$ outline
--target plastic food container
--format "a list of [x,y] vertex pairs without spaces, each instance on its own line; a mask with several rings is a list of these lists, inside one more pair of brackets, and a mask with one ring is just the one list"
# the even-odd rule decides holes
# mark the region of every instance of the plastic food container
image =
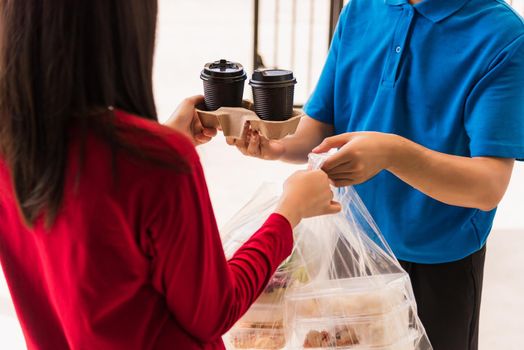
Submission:
[[409,302],[405,304],[383,315],[346,317],[336,318],[298,318],[289,326],[293,333],[292,340],[295,349],[301,346],[305,348],[348,348],[366,346],[372,346],[379,347],[394,344],[410,335],[411,314]]
[[256,303],[271,304],[279,304],[283,306],[284,302],[284,295],[291,286],[295,279],[291,272],[287,269],[277,271],[271,278],[268,284],[262,293],[256,301]]
[[[403,338],[396,342],[397,343],[382,346],[360,345],[340,346],[328,347],[326,349],[349,350],[415,350],[415,341],[416,337],[412,336],[407,337]],[[308,348],[300,346],[301,347],[293,347],[293,349],[303,349],[322,350],[326,348]]]
[[274,329],[256,328],[251,328],[235,327],[229,332],[228,339],[232,349],[247,349],[272,350],[283,349],[286,345],[285,333],[283,328]]
[[281,328],[283,323],[284,317],[284,309],[283,304],[272,304],[254,303],[244,315],[236,324],[278,324]]
[[286,318],[290,320],[297,318],[349,317],[360,316],[383,315],[404,304],[408,298],[405,294],[408,289],[409,279],[403,274],[390,274],[365,277],[359,277],[326,281],[319,283],[312,283],[294,290],[286,295]]

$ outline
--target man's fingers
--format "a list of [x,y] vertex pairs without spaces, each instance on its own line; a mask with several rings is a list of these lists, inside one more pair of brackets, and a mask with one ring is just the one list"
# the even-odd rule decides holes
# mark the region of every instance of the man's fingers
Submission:
[[345,174],[340,174],[335,176],[331,176],[330,174],[330,179],[333,181],[348,180],[353,181],[357,179],[356,174],[352,173],[349,173]]
[[235,145],[239,150],[242,154],[247,155],[247,145],[245,141],[246,140],[239,139],[235,139]]
[[322,170],[329,173],[330,172],[337,167],[347,163],[349,164],[352,161],[347,159],[347,155],[343,152],[338,152],[327,158],[322,167]]
[[342,179],[344,180],[339,180],[333,181],[334,186],[337,187],[345,187],[350,186],[356,184],[352,181],[347,179]]
[[326,173],[328,174],[330,178],[341,176],[348,176],[357,172],[357,170],[352,168],[352,164],[349,164],[349,162],[338,166],[331,169]]
[[243,132],[240,138],[230,137],[226,137],[226,143],[231,146],[235,146],[245,155],[247,154],[248,142],[248,134],[250,129],[247,121],[243,131]]
[[353,173],[348,173],[344,174],[339,174],[335,176],[330,176],[330,180],[332,184],[336,187],[343,187],[353,185],[359,183],[359,178]]
[[234,146],[236,141],[237,140],[233,137],[226,137],[226,143],[231,146]]
[[248,134],[250,129],[249,126],[249,122],[246,122],[246,126],[245,124],[240,140],[239,138],[235,138],[235,144],[237,147],[242,153],[242,154],[247,155],[248,139]]
[[334,148],[338,148],[342,146],[347,143],[351,138],[351,134],[349,133],[345,133],[347,134],[342,134],[330,137],[327,138],[323,140],[321,144],[320,144],[311,151],[314,153],[322,153],[327,152],[331,149]]
[[255,132],[251,132],[247,149],[247,154],[251,156],[256,157],[260,156],[260,136]]
[[347,172],[349,173],[329,174],[328,174],[330,179],[334,181],[336,180],[347,179],[355,179],[357,174],[358,173],[351,172]]
[[243,140],[247,146],[248,141],[248,137],[250,134],[251,130],[249,122],[247,121],[244,126],[242,133],[241,140]]

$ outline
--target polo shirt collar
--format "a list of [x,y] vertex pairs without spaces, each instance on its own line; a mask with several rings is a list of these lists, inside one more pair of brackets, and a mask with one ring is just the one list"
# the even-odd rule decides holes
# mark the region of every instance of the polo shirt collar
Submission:
[[408,4],[408,0],[384,0],[386,4],[390,5],[395,6],[401,5]]
[[[447,18],[462,8],[469,0],[424,0],[417,4],[413,5],[414,9],[422,15],[430,20],[434,22],[438,22],[443,20]],[[404,5],[410,2],[407,0],[384,0],[386,4],[394,6]]]

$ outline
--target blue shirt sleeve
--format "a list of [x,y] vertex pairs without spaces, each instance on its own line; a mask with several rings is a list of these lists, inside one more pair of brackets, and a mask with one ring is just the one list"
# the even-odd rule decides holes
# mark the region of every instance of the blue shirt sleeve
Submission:
[[319,79],[313,92],[304,107],[305,114],[321,122],[330,124],[334,124],[334,92],[335,77],[340,40],[347,15],[349,4],[343,9],[338,22],[331,44],[326,61]]
[[524,35],[521,35],[504,48],[495,58],[488,68],[487,72],[477,83],[471,91],[467,99],[465,107],[465,128],[470,139],[470,151],[472,157],[483,156],[491,156],[524,160]]

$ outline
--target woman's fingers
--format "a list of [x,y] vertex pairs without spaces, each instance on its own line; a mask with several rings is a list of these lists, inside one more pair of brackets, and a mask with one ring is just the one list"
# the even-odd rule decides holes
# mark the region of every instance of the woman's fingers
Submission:
[[204,96],[202,95],[197,95],[189,97],[188,97],[183,100],[181,104],[184,104],[190,106],[195,106],[204,102]]
[[192,125],[192,129],[193,135],[197,135],[201,133],[204,128],[202,125],[197,113],[196,112],[194,109],[193,114]]
[[199,144],[203,144],[208,142],[212,140],[212,138],[210,137],[208,137],[202,134],[195,136],[195,141]]
[[195,111],[193,119],[192,127],[191,127],[194,139],[197,144],[203,144],[209,142],[217,134],[217,130],[213,128],[207,128],[203,127],[203,126],[196,112],[197,111]]
[[335,201],[331,201],[331,202],[326,211],[326,214],[334,214],[340,212],[342,208],[340,203]]

